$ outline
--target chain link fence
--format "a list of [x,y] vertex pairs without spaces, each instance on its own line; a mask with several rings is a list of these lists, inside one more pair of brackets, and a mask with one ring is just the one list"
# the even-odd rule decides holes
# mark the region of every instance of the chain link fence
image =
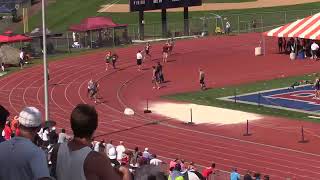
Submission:
[[[294,21],[314,14],[320,12],[320,9],[314,9],[312,10],[278,11],[279,12],[268,12],[240,14],[221,14],[207,13],[200,17],[193,17],[189,19],[189,29],[188,33],[184,33],[184,21],[172,22],[167,22],[167,34],[163,37],[162,28],[162,23],[160,22],[148,23],[144,24],[144,30],[145,40],[153,40],[174,37],[181,37],[189,35],[192,36],[215,36],[224,34],[226,22],[229,22],[231,26],[231,34],[235,34],[255,32],[263,32]],[[139,25],[137,24],[129,24],[126,30],[121,30],[117,29],[113,32],[109,29],[103,30],[104,36],[103,34],[102,42],[98,31],[92,32],[82,33],[81,38],[76,41],[80,44],[78,46],[74,44],[75,40],[72,32],[66,32],[60,37],[48,38],[48,47],[51,48],[48,52],[55,53],[59,52],[62,53],[67,53],[79,51],[84,49],[97,48],[103,47],[108,48],[129,44],[140,38]],[[32,43],[27,46],[32,46],[34,51],[41,52],[41,45],[40,40],[36,38]]]

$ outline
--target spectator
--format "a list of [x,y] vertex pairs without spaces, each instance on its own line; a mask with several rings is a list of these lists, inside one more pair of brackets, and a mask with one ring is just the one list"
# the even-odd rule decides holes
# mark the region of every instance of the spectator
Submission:
[[177,163],[174,168],[173,170],[169,175],[168,180],[184,180],[183,175],[181,172],[181,165]]
[[[6,122],[10,114],[8,110],[6,109],[1,105],[0,106],[0,132],[2,132],[5,127]],[[0,136],[0,143],[5,141],[5,138],[2,136]]]
[[270,179],[268,175],[265,175],[264,178],[264,180],[269,180]]
[[145,161],[149,162],[151,158],[151,155],[148,151],[148,150],[147,146],[144,150],[143,154],[142,152],[142,157],[143,157]]
[[226,29],[226,34],[229,35],[231,31],[231,25],[229,21],[225,18],[226,22],[227,21],[225,25]]
[[240,174],[238,173],[236,168],[234,168],[231,173],[230,176],[230,180],[240,180]]
[[10,126],[10,121],[7,121],[4,128],[3,132],[3,136],[5,139],[6,140],[12,139],[11,138],[12,132]]
[[[81,180],[90,179],[119,180],[121,179],[119,175],[110,164],[110,160],[106,158],[100,153],[93,151],[90,147],[92,137],[98,125],[98,115],[94,107],[84,104],[78,104],[72,112],[70,119],[71,126],[74,136],[73,140],[69,142],[61,144],[57,144],[53,151],[52,158],[53,167],[52,167],[55,177],[59,180]],[[130,180],[128,168],[120,167],[119,170],[123,175],[123,180]]]
[[0,169],[0,179],[12,180],[23,179],[27,180],[28,179],[48,179],[50,177],[45,154],[42,150],[32,143],[35,137],[37,132],[41,125],[41,113],[37,108],[33,107],[26,107],[20,112],[18,120],[18,125],[20,132],[19,136],[17,136],[7,141],[0,144],[0,162],[10,162],[2,165]]
[[2,61],[1,65],[1,69],[4,73],[5,69],[5,65]]
[[138,180],[164,180],[166,179],[165,175],[161,170],[159,166],[144,165],[142,166],[136,170],[135,175],[135,179]]
[[257,180],[261,180],[261,174],[259,173],[255,173],[254,175],[254,179]]
[[115,147],[111,147],[108,152],[108,156],[110,160],[112,166],[117,168],[118,166],[119,168],[120,164],[117,160],[117,156],[116,149]]
[[244,180],[253,180],[251,174],[252,173],[248,170],[244,177]]
[[150,160],[150,164],[153,165],[158,166],[162,164],[162,161],[159,159],[157,159],[157,155],[155,154],[153,154],[152,157],[154,157]]
[[47,147],[49,144],[49,128],[47,127],[45,128],[44,128],[42,136],[43,144],[42,143],[43,147]]
[[138,147],[135,147],[134,151],[133,151],[131,160],[130,164],[133,166],[136,166],[138,162],[139,152],[139,151]]
[[314,41],[311,46],[311,52],[312,56],[311,59],[317,59],[317,53],[319,49],[319,45]]
[[215,163],[212,163],[210,167],[207,167],[203,169],[202,173],[203,177],[207,180],[211,174],[215,174],[215,165],[216,167]]
[[197,169],[194,164],[196,164],[194,162],[190,162],[190,164],[187,169],[190,171],[197,171]]
[[94,151],[99,152],[99,150],[100,142],[95,142],[93,148],[94,146]]
[[178,159],[177,157],[176,159],[175,159],[171,161],[170,160],[169,167],[170,168],[174,168],[177,163]]
[[111,139],[108,144],[106,146],[106,154],[108,155],[109,150],[113,147],[115,146],[113,146],[113,142]]
[[11,122],[12,138],[13,137],[16,135],[19,135],[18,124],[18,116],[14,116],[13,120]]
[[59,132],[58,139],[58,143],[63,143],[67,142],[68,138],[68,134],[67,136],[65,129],[63,129],[62,129],[60,134]]
[[123,154],[125,151],[125,149],[123,141],[120,141],[120,143],[116,148],[117,156],[117,160],[120,162],[123,156]]
[[56,144],[58,141],[58,134],[56,132],[56,127],[52,127],[51,132],[50,130],[48,137],[49,135],[49,143],[52,145]]

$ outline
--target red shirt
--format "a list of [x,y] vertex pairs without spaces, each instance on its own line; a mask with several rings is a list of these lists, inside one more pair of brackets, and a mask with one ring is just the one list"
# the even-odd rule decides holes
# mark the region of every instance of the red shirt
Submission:
[[214,170],[212,167],[208,167],[204,169],[203,168],[202,175],[206,178],[215,171]]
[[5,139],[8,140],[11,138],[11,134],[12,132],[9,126],[7,125],[5,125],[4,131],[5,135]]

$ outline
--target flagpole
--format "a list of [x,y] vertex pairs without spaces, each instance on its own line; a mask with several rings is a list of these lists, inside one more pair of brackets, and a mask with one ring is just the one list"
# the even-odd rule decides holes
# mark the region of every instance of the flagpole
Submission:
[[48,76],[47,61],[47,57],[46,40],[46,32],[45,15],[45,0],[42,0],[42,27],[43,33],[42,31],[43,39],[43,61],[44,79],[44,94],[45,112],[45,121],[48,122],[49,120],[49,108],[48,91]]

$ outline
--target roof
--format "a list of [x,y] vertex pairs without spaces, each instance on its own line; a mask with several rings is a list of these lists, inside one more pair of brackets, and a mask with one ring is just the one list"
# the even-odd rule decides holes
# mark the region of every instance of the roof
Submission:
[[33,39],[29,37],[27,37],[23,35],[17,34],[19,35],[11,35],[13,36],[5,35],[0,35],[0,43],[10,43],[19,42],[30,41]]
[[285,25],[263,33],[263,34],[267,36],[282,37],[295,37],[307,39],[320,40],[320,13],[315,14],[315,15],[307,17],[303,19],[300,19],[294,22]]
[[82,32],[101,29],[108,28],[122,27],[126,27],[128,25],[124,24],[117,24],[113,22],[111,18],[107,17],[90,17],[85,19],[79,24],[75,25],[71,25],[69,28],[70,31],[81,32]]

